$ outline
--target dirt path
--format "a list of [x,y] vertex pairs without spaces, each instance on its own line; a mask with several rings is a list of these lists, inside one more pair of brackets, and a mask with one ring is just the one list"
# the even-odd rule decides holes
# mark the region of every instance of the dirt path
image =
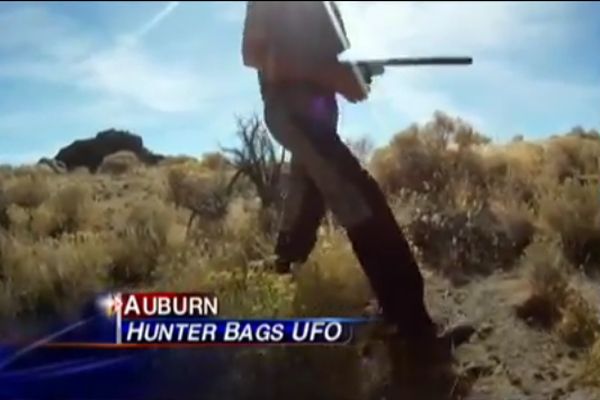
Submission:
[[[451,323],[467,320],[473,321],[478,328],[478,333],[469,343],[460,347],[455,353],[459,372],[463,376],[469,376],[473,382],[469,400],[556,399],[600,399],[600,391],[588,391],[575,387],[570,383],[584,361],[585,353],[569,347],[552,333],[532,328],[514,316],[514,307],[528,296],[528,282],[516,273],[494,275],[473,281],[459,288],[453,288],[448,283],[432,274],[426,274],[428,303],[437,319]],[[600,293],[597,289],[589,293]]]

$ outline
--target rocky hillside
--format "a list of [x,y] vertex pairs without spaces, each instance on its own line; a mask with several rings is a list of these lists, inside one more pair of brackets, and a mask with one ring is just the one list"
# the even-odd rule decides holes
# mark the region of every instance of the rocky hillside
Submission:
[[145,148],[141,137],[126,131],[121,131],[113,129],[109,129],[98,133],[95,137],[87,139],[77,140],[62,149],[55,155],[54,159],[64,165],[68,170],[72,170],[78,167],[86,167],[92,172],[96,171],[106,156],[122,151],[126,151],[135,154],[140,161],[148,165],[153,165],[162,160],[164,156],[158,155]]

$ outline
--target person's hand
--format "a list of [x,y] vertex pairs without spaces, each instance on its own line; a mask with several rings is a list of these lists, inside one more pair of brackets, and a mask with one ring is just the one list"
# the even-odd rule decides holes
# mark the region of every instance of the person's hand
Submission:
[[363,74],[359,69],[355,68],[348,64],[339,64],[335,75],[335,90],[350,102],[355,103],[366,100],[370,91],[369,83],[364,76],[357,76],[357,74]]

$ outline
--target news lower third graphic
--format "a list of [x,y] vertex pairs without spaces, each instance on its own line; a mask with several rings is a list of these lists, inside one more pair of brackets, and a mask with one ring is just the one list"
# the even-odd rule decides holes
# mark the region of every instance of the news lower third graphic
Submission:
[[363,318],[339,318],[235,319],[219,317],[219,299],[212,294],[192,293],[150,292],[152,293],[114,293],[101,296],[96,301],[96,305],[101,313],[113,323],[114,330],[113,335],[105,336],[102,341],[89,341],[53,340],[47,343],[47,347],[90,347],[125,348],[144,347],[148,348],[241,345],[337,345],[349,344],[352,340],[354,326],[369,321]]
[[374,321],[366,318],[273,318],[243,319],[226,317],[221,314],[219,298],[211,294],[194,293],[147,292],[143,293],[109,293],[89,300],[75,319],[39,320],[33,321],[36,328],[19,323],[10,329],[14,334],[3,337],[0,343],[0,399],[17,398],[40,399],[74,399],[89,398],[91,392],[98,398],[122,398],[135,399],[158,398],[186,398],[191,391],[209,392],[236,364],[236,354],[246,346],[318,346],[325,347],[350,345],[358,334],[357,326]]

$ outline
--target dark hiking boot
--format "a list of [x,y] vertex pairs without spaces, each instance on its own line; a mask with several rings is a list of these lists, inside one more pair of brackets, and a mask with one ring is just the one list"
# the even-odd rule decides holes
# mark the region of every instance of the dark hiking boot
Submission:
[[443,362],[451,360],[453,356],[454,349],[468,342],[476,331],[472,325],[466,324],[460,324],[447,329],[439,335],[424,335],[406,341],[406,345],[410,357],[413,362],[427,364]]
[[287,261],[277,260],[276,260],[273,265],[273,269],[276,273],[281,274],[290,274],[292,271],[292,263]]

